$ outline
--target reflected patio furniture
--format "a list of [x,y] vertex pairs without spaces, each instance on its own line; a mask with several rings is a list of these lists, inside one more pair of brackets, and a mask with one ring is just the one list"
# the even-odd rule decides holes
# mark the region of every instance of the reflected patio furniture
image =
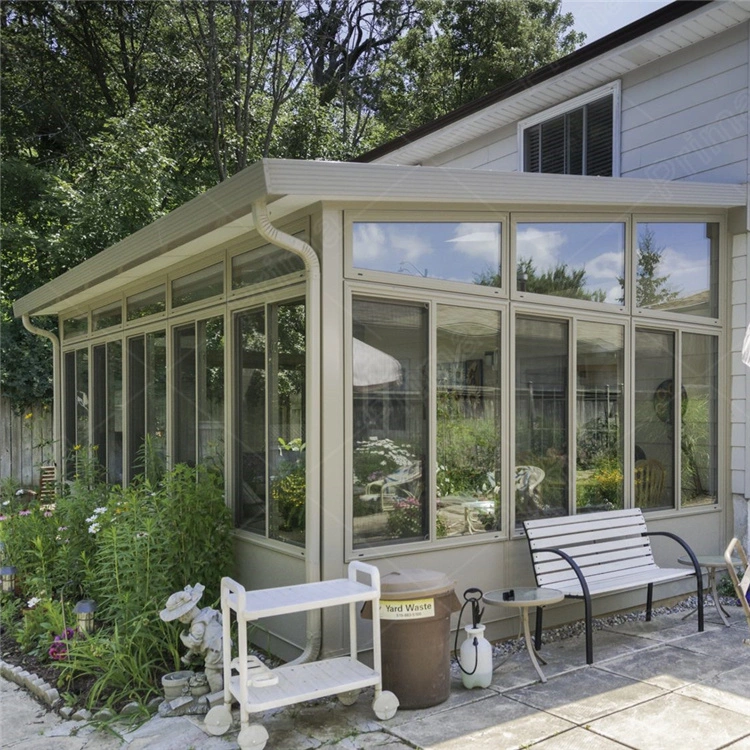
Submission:
[[518,497],[519,492],[525,503],[535,506],[539,508],[541,499],[540,497],[539,486],[545,478],[545,471],[539,467],[532,465],[520,465],[515,467],[515,489]]
[[462,507],[464,511],[465,531],[470,534],[487,531],[483,518],[491,515],[494,517],[496,510],[495,502],[492,500],[474,500],[462,502]]
[[[740,542],[737,538],[733,538],[725,550],[724,557],[727,567],[727,571],[732,582],[736,596],[737,596],[746,618],[749,629],[750,627],[750,602],[748,602],[748,593],[750,590],[750,568],[746,552]],[[739,558],[739,562],[744,571],[742,578],[740,579],[736,571],[735,565],[736,563],[735,556]],[[750,638],[743,639],[744,644],[750,646]]]
[[365,503],[375,503],[378,512],[393,509],[395,501],[412,496],[403,486],[413,482],[421,477],[421,464],[417,462],[403,467],[383,479],[374,481],[367,484],[364,493],[358,498]]
[[663,464],[655,459],[644,459],[635,462],[635,475],[634,479],[635,505],[640,508],[646,508],[658,506],[661,500],[664,489],[666,472]]

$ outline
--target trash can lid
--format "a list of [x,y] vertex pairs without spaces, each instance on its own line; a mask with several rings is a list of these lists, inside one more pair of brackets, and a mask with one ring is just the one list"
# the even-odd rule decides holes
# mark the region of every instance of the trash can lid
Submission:
[[407,598],[417,596],[433,596],[442,594],[453,593],[455,584],[446,574],[438,571],[423,569],[413,568],[396,571],[381,576],[381,598],[392,599]]

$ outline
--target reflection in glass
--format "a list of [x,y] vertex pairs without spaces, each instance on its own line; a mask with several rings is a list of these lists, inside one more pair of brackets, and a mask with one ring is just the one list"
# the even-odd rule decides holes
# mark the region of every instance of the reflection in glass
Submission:
[[236,523],[240,528],[266,534],[266,383],[265,356],[266,346],[265,313],[263,309],[239,314],[236,319],[236,350],[238,394],[239,404],[236,437],[237,455],[236,459],[239,467],[238,500],[236,504]]
[[655,223],[639,224],[637,228],[637,253],[636,304],[639,307],[676,312],[707,317],[718,317],[718,251],[719,223],[679,223]]
[[224,322],[223,317],[219,316],[206,320],[199,321],[196,325],[198,342],[197,359],[198,400],[197,407],[198,436],[197,447],[199,463],[212,465],[223,473],[224,455],[223,443],[224,431]]
[[128,297],[126,303],[128,321],[142,318],[154,314],[166,311],[166,286],[163,284],[153,288]]
[[625,227],[624,223],[537,222],[533,223],[519,223],[516,227],[516,283],[518,291],[621,305],[624,297],[623,286],[625,262]]
[[222,294],[224,283],[224,263],[218,263],[172,281],[172,307],[178,307]]
[[516,524],[533,517],[568,514],[568,326],[567,322],[536,318],[518,317],[516,325],[515,400]]
[[195,325],[191,324],[174,329],[173,350],[173,391],[172,395],[174,406],[174,463],[184,463],[194,467],[196,461],[196,436],[195,427],[196,405],[196,356]]
[[72,479],[76,472],[78,455],[81,450],[85,450],[88,446],[89,408],[88,349],[83,348],[73,351],[66,352],[64,356],[64,390],[65,394],[64,405],[64,444],[66,465],[65,469],[67,478]]
[[[295,254],[269,244],[235,256],[232,260],[232,289],[238,289],[272,280],[290,274],[304,271],[304,260]],[[304,240],[304,233],[298,233],[296,236]]]
[[122,321],[122,304],[119,300],[116,302],[97,309],[92,312],[92,321],[94,330],[100,330],[117,325],[120,325]]
[[499,287],[501,283],[500,267],[501,257],[501,224],[494,222],[355,222],[353,229],[353,264],[355,268],[401,274],[408,276],[437,279]]
[[580,321],[577,327],[576,402],[577,435],[576,452],[576,480],[577,512],[608,510],[623,507],[623,467],[624,463],[623,442],[624,386],[624,332],[622,326]]
[[63,335],[66,340],[85,335],[88,331],[88,317],[85,315],[77,317],[68,318],[63,321]]
[[715,336],[684,333],[682,337],[682,366],[683,396],[681,441],[681,502],[683,506],[689,505],[712,504],[717,502],[717,465],[718,423],[717,382],[718,342]]
[[122,345],[118,340],[93,347],[92,420],[92,430],[93,444],[96,448],[95,457],[106,473],[105,479],[111,483],[120,483],[122,479]]
[[676,427],[675,412],[678,401],[685,402],[676,398],[674,386],[674,368],[675,336],[672,332],[636,329],[635,369],[635,414],[634,455],[635,459],[634,494],[635,506],[647,510],[674,508],[674,440]]
[[500,312],[440,305],[437,314],[437,387],[436,454],[437,538],[501,529],[500,426]]
[[306,375],[305,340],[306,315],[304,302],[290,302],[268,307],[270,342],[269,402],[268,441],[267,449],[270,493],[269,536],[283,540],[302,546],[305,541],[306,484],[305,441],[305,385]]
[[429,509],[426,502],[428,494],[423,473],[427,454],[427,334],[427,311],[424,306],[382,301],[354,299],[352,312],[353,348],[353,500],[354,504],[353,537],[355,547],[425,539],[428,535]]

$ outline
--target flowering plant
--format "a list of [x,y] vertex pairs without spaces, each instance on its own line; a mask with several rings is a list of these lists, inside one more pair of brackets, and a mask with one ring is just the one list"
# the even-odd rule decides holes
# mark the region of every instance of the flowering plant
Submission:
[[422,520],[422,502],[416,497],[410,495],[402,499],[395,501],[393,509],[388,513],[387,526],[389,532],[394,538],[417,537],[422,537],[424,534]]
[[66,628],[61,634],[55,635],[52,643],[48,650],[48,654],[51,659],[57,661],[61,661],[67,658],[69,642],[76,636],[77,631],[71,628]]
[[369,439],[360,441],[356,444],[354,452],[354,465],[355,483],[364,484],[382,479],[401,468],[407,467],[415,462],[416,458],[412,452],[410,445],[406,444],[400,445],[388,438],[369,437]]

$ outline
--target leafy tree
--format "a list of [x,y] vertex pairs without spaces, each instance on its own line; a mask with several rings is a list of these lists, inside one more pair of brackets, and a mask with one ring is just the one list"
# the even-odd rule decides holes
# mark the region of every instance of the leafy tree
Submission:
[[[573,269],[568,267],[566,263],[559,263],[549,270],[539,273],[535,267],[531,259],[520,258],[517,265],[518,288],[528,292],[601,302],[605,302],[606,294],[604,290],[586,290],[586,268]],[[488,272],[475,276],[475,283],[488,286],[501,286],[501,279],[498,273]]]
[[636,280],[636,305],[641,307],[645,306],[652,307],[671,301],[679,296],[679,292],[668,285],[669,275],[659,276],[657,274],[665,247],[656,247],[654,233],[650,227],[646,227],[639,236],[638,243]]
[[393,52],[385,63],[384,84],[378,105],[380,117],[393,134],[427,123],[574,50],[584,40],[584,35],[571,30],[574,17],[570,14],[560,14],[560,0],[423,0],[420,4],[423,14],[421,23],[414,26],[393,45]]

